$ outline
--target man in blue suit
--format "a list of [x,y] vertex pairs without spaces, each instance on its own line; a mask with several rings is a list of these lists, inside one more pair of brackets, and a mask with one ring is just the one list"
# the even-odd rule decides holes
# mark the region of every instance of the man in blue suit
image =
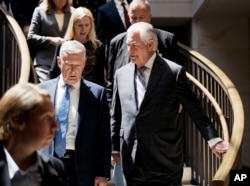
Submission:
[[[57,59],[58,65],[61,70],[61,74],[58,78],[46,81],[40,84],[40,86],[48,90],[51,96],[52,101],[55,105],[57,116],[62,115],[59,113],[60,108],[59,101],[66,86],[70,87],[69,90],[69,98],[70,102],[68,108],[63,109],[64,111],[68,109],[69,111],[67,115],[67,127],[64,141],[65,145],[63,146],[64,154],[60,155],[56,150],[60,141],[55,138],[49,149],[43,149],[46,151],[61,159],[64,163],[67,177],[67,184],[70,186],[91,186],[95,185],[102,186],[106,186],[108,180],[110,176],[111,139],[110,138],[110,119],[108,106],[104,87],[95,84],[81,78],[81,75],[85,65],[86,57],[86,53],[84,45],[74,40],[66,41],[62,44],[59,55]],[[61,118],[57,118],[60,128],[57,132],[60,134],[63,130],[63,125],[59,122]]]
[[165,186],[169,185],[180,186],[182,177],[183,165],[183,159],[180,116],[179,109],[179,105],[182,104],[184,109],[188,112],[191,117],[204,138],[216,156],[220,157],[220,153],[225,153],[229,145],[218,136],[214,126],[209,119],[203,110],[198,100],[189,86],[184,68],[176,63],[161,57],[157,53],[158,40],[155,30],[151,24],[143,22],[132,24],[127,32],[127,40],[128,52],[131,62],[116,71],[114,82],[114,90],[112,102],[111,128],[112,146],[112,155],[116,161],[120,162],[119,155],[120,153],[123,171],[127,182],[127,186]]

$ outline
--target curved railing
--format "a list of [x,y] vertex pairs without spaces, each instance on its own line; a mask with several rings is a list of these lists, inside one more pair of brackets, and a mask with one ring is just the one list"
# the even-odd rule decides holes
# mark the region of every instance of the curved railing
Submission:
[[26,82],[29,80],[30,66],[30,56],[28,46],[24,35],[20,27],[16,21],[1,4],[0,7],[0,62],[0,70],[1,74],[0,87],[0,96],[2,96],[5,91],[10,87],[15,84],[19,82]]
[[213,122],[220,136],[226,141],[230,141],[230,146],[227,152],[223,156],[222,160],[218,160],[212,153],[208,146],[198,133],[189,117],[185,116],[185,122],[189,120],[189,126],[184,128],[185,132],[184,139],[185,137],[185,161],[187,165],[192,167],[192,178],[194,183],[200,185],[228,185],[229,179],[229,172],[231,169],[238,168],[239,164],[239,157],[241,154],[241,146],[244,128],[244,114],[242,102],[238,92],[234,85],[226,75],[214,64],[209,60],[197,52],[180,43],[178,43],[180,50],[181,58],[184,62],[188,77],[192,84],[194,91],[200,99],[208,115]]

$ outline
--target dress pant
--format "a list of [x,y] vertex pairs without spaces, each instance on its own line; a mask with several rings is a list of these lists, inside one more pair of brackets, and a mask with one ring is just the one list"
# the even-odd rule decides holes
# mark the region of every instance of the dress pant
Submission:
[[126,174],[126,172],[124,172],[124,173],[126,180],[126,185],[129,186],[181,186],[182,170],[181,172],[176,178],[171,181],[167,180],[159,179],[161,178],[152,180],[152,178],[148,178],[147,175],[146,171],[145,173],[146,168],[144,161],[143,163],[143,158],[141,158],[140,152],[138,149],[136,156],[135,162],[132,173]]
[[[59,158],[64,164],[65,171],[66,177],[66,183],[67,181],[66,185],[69,186],[78,186],[77,178],[76,174],[76,170],[75,163],[76,165],[75,158],[75,151],[73,150],[66,150],[65,155],[63,157]],[[58,157],[57,155],[54,156]]]

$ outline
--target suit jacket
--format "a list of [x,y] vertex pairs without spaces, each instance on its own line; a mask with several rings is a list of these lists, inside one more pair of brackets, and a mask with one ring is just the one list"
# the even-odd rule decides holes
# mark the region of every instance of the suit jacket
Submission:
[[[125,32],[118,35],[114,38],[112,39],[110,43],[110,47],[108,59],[108,63],[107,92],[107,97],[109,102],[111,102],[112,97],[113,83],[114,73],[115,75],[116,70],[125,65],[130,61],[126,43],[127,37],[127,33]],[[184,64],[180,61],[179,52],[176,39],[174,34],[163,30],[157,29],[155,29],[157,35],[158,41],[158,53],[162,55],[165,58],[175,62],[178,64],[182,65]]]
[[[98,39],[105,44],[109,45],[110,40],[118,34],[119,34],[126,31],[126,29],[122,21],[115,4],[114,0],[110,0],[112,1],[106,3],[98,8],[97,17],[96,27],[97,35]],[[129,0],[128,3],[130,2]]]
[[[111,150],[110,127],[110,120],[109,111],[107,103],[105,91],[104,87],[98,85],[82,79],[80,87],[80,96],[78,110],[78,130],[76,135],[75,144],[75,153],[76,169],[79,186],[94,186],[94,179],[96,176],[100,176],[108,178],[110,177],[110,164]],[[55,103],[56,95],[56,91],[59,78],[46,81],[40,84],[41,87],[47,89],[50,93],[52,102]],[[52,143],[50,148],[46,149],[47,153],[53,154],[54,150],[54,143]]]
[[94,18],[96,19],[96,16],[98,7],[106,3],[106,0],[73,0],[73,7],[77,8],[78,7],[83,6],[81,7],[86,7],[91,10],[92,13]]
[[35,65],[43,65],[48,66],[50,67],[53,59],[56,46],[50,44],[50,37],[59,37],[63,38],[67,28],[71,14],[75,8],[71,7],[70,12],[65,13],[64,18],[63,26],[61,31],[60,31],[54,14],[52,13],[47,13],[40,7],[36,7],[33,14],[28,35],[27,40],[30,46],[31,47],[36,48],[35,63]]
[[181,134],[181,125],[179,121],[179,104],[181,103],[186,111],[187,111],[195,123],[205,140],[210,140],[211,138],[218,137],[216,132],[214,126],[204,112],[198,100],[190,88],[183,67],[175,63],[157,56],[154,62],[149,80],[144,98],[139,109],[136,104],[135,87],[134,83],[135,65],[130,63],[117,70],[114,83],[114,96],[112,102],[111,131],[112,143],[112,150],[121,152],[123,168],[125,175],[131,173],[136,162],[136,156],[140,154],[140,159],[142,163],[142,167],[148,180],[160,180],[167,184],[174,184],[182,179],[183,162],[183,158]]
[[[58,159],[51,156],[49,156],[45,154],[39,153],[39,155],[42,161],[44,173],[42,176],[42,186],[65,186],[65,177],[63,163],[59,160]],[[11,186],[11,182],[9,176],[9,172],[6,158],[3,146],[3,142],[1,140],[0,143],[0,185],[3,186]]]
[[[96,24],[96,30],[98,39],[105,45],[106,50],[106,54],[108,55],[109,51],[109,46],[111,39],[117,35],[126,31],[126,29],[122,21],[118,11],[115,4],[114,0],[112,0],[103,5],[98,8]],[[126,1],[129,3],[132,1],[130,0]],[[107,63],[105,67],[107,68]],[[108,56],[106,56],[106,60],[107,58]]]

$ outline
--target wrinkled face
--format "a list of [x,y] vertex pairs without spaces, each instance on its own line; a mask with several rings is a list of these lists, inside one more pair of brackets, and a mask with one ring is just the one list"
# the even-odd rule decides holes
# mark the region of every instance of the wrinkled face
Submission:
[[53,2],[55,5],[56,10],[61,10],[65,5],[67,1],[68,0],[53,0]]
[[147,63],[147,62],[154,52],[153,51],[153,41],[151,40],[146,43],[142,41],[140,37],[139,32],[132,32],[134,33],[129,33],[127,36],[127,42],[128,50],[131,61],[137,65],[139,67],[140,67]]
[[129,11],[128,14],[130,19],[130,23],[133,24],[139,22],[145,22],[150,23],[151,21],[151,14],[145,5],[139,5],[135,6],[131,6],[129,9]]
[[49,146],[54,138],[55,133],[58,129],[58,125],[55,119],[55,112],[54,107],[51,101],[48,97],[42,97],[41,102],[33,109],[29,112],[29,116],[27,120],[25,122],[24,120],[23,136],[22,138],[27,147],[32,147],[34,151],[35,150],[38,150]]
[[78,52],[80,53],[68,54],[63,57],[63,59],[57,56],[57,59],[58,65],[61,70],[61,73],[63,77],[64,82],[67,84],[73,85],[81,79],[82,72],[84,68],[86,60],[86,58],[84,58],[84,56],[83,52]]
[[91,21],[89,17],[86,16],[84,17],[79,20],[75,22],[74,27],[75,34],[74,39],[80,41],[82,43],[84,43],[88,41],[88,35],[90,31],[91,27]]

